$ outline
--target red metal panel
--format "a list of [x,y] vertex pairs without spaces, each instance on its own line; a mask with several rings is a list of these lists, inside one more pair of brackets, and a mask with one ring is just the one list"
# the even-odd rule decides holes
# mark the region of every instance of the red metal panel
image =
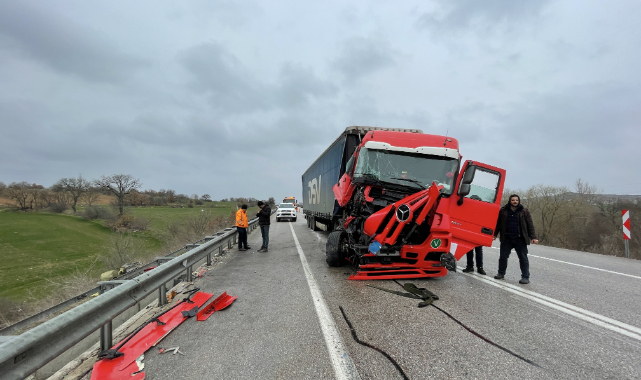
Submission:
[[153,322],[147,325],[122,347],[119,351],[125,355],[112,359],[102,359],[95,364],[92,373],[91,380],[132,379],[144,379],[144,373],[137,374],[132,377],[132,373],[138,371],[138,366],[133,364],[137,358],[149,349],[158,343],[168,334],[185,320],[181,313],[182,311],[189,310],[196,306],[200,307],[211,298],[213,294],[201,292],[197,292],[191,299],[194,303],[189,303],[185,302],[159,317],[159,320],[166,324],[162,325]]
[[237,299],[237,296],[233,296],[229,295],[225,292],[200,311],[197,315],[197,321],[203,321],[209,318],[215,311],[219,311],[227,307]]

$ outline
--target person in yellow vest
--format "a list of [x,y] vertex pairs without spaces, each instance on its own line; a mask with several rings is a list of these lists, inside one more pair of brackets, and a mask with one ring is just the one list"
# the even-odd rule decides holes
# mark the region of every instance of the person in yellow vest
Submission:
[[238,251],[244,251],[252,248],[247,244],[247,234],[248,220],[246,212],[248,206],[245,204],[243,204],[236,214],[236,224],[238,235]]

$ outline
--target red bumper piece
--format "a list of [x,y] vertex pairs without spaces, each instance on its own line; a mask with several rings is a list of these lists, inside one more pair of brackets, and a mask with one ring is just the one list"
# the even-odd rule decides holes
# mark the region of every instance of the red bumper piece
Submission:
[[134,363],[138,357],[161,341],[168,334],[185,320],[181,313],[196,306],[200,307],[208,301],[214,294],[198,292],[191,299],[194,303],[189,303],[185,302],[159,317],[159,320],[166,324],[160,325],[154,322],[150,323],[141,330],[119,350],[125,355],[112,359],[103,359],[95,363],[92,371],[91,380],[109,380],[130,379],[141,380],[145,378],[144,371],[132,376],[133,373],[138,371],[138,366]]
[[398,269],[376,270],[365,270],[359,271],[354,275],[350,276],[347,280],[382,280],[405,279],[427,278],[432,277],[441,277],[447,275],[447,269],[443,267],[440,271],[415,268],[400,268]]
[[197,313],[197,321],[204,321],[209,318],[209,316],[215,312],[215,311],[219,311],[227,307],[233,303],[237,296],[233,296],[229,295],[225,292],[224,292],[207,306]]

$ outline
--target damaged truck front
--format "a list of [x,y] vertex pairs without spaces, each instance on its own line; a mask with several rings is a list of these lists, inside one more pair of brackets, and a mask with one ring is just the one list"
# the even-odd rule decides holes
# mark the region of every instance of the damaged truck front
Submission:
[[380,279],[437,277],[446,275],[448,270],[456,270],[456,262],[466,253],[477,246],[490,246],[497,220],[505,176],[503,169],[477,162],[467,161],[461,165],[458,141],[450,137],[425,134],[418,130],[359,127],[349,127],[312,165],[303,175],[304,213],[310,228],[317,229],[322,225],[329,232],[326,249],[326,261],[331,266],[340,266],[348,262],[359,265],[359,271],[349,279]]

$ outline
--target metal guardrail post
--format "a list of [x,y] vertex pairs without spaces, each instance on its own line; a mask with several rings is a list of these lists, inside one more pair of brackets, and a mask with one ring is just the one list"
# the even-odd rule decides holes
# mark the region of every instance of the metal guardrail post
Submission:
[[[102,326],[100,330],[101,336],[100,340],[101,346],[102,351],[110,349],[113,345],[113,337],[112,320],[110,320]],[[102,294],[111,289],[125,282],[126,281],[104,281],[99,283],[101,289],[100,293]]]
[[222,244],[219,248],[219,255],[222,255],[223,251],[223,249]]
[[113,345],[112,328],[112,320],[110,320],[110,321],[104,324],[101,328],[101,351],[109,350]]
[[158,306],[162,306],[166,304],[167,304],[166,292],[167,294],[166,284],[162,284],[158,289]]
[[193,278],[192,271],[193,273],[192,266],[188,266],[186,270],[187,270],[186,277],[186,281],[188,282],[192,282],[193,280]]
[[207,255],[206,262],[206,266],[211,266],[211,253],[208,253]]

